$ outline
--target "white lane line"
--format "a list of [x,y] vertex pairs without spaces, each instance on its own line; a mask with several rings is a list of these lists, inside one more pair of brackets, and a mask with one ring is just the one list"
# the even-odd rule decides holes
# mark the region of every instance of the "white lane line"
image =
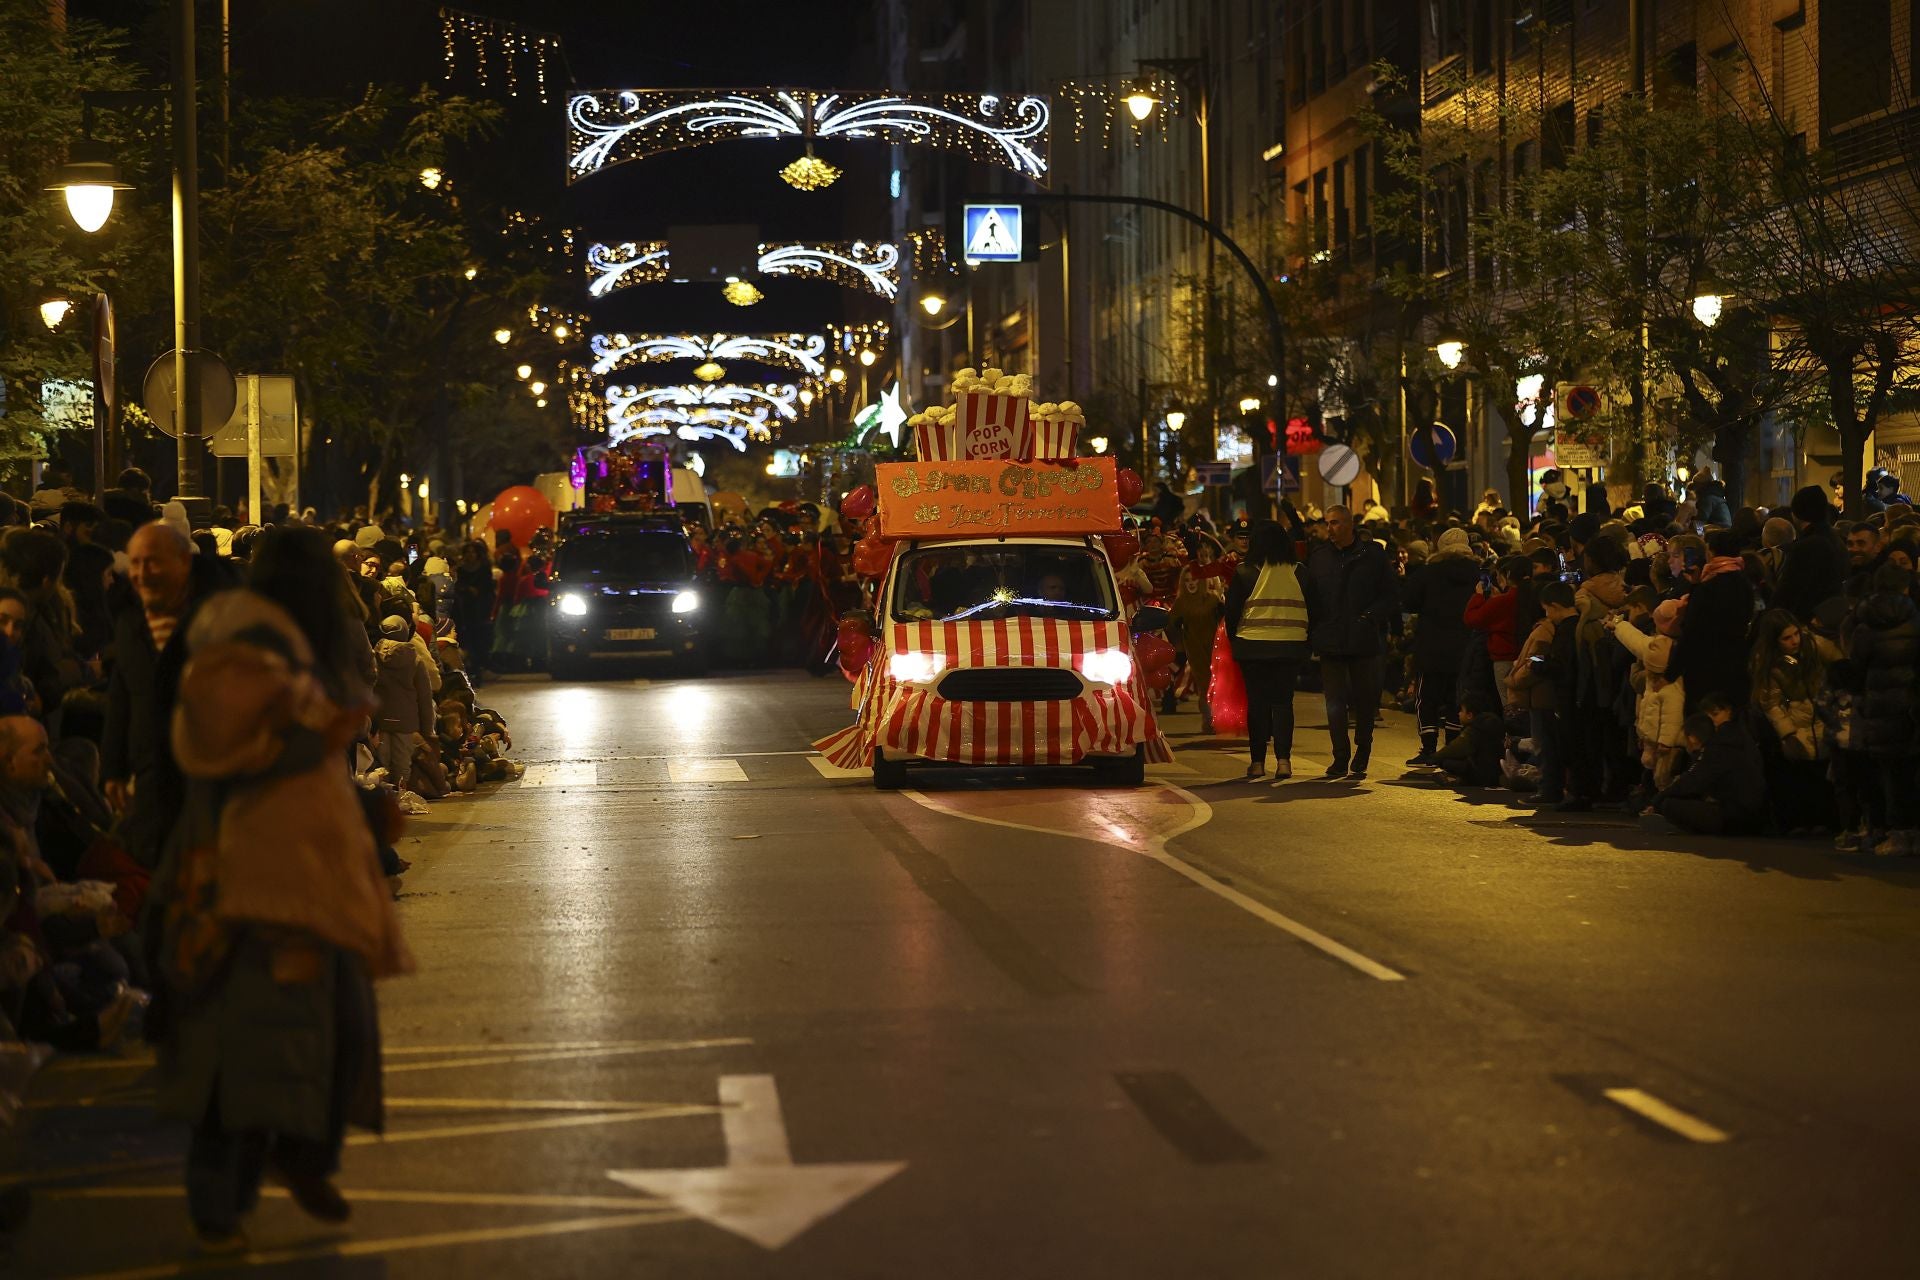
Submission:
[[901,793],[929,810],[965,820],[1017,829],[1052,837],[1077,836],[1135,852],[1163,866],[1252,915],[1370,977],[1382,981],[1402,981],[1406,976],[1263,904],[1234,887],[1221,882],[1167,851],[1168,842],[1211,821],[1213,810],[1207,802],[1183,788],[1169,782],[1155,782],[1185,799],[1192,808],[1192,816],[1177,828],[1149,839],[1145,848],[1121,840],[1105,838],[1095,830],[1070,833],[1002,819],[977,816],[944,805],[916,790]]
[[808,756],[808,763],[826,780],[837,780],[855,778],[871,778],[871,770],[866,768],[848,769],[836,765],[823,756],[817,754]]
[[596,785],[598,781],[598,765],[593,762],[559,762],[555,763],[528,765],[519,783],[522,788],[534,788],[573,785]]
[[1695,1143],[1711,1144],[1727,1142],[1732,1138],[1730,1134],[1640,1089],[1628,1087],[1604,1089],[1604,1097],[1618,1105]]
[[670,781],[677,784],[747,782],[747,775],[738,760],[729,757],[687,758],[667,761]]

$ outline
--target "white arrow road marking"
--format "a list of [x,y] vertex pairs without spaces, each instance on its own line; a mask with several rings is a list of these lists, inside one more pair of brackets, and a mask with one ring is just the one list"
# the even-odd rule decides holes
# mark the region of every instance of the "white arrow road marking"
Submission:
[[794,1165],[774,1080],[770,1075],[720,1076],[718,1088],[728,1163],[722,1168],[607,1171],[610,1178],[661,1199],[683,1211],[771,1250],[779,1249],[815,1224],[906,1168],[906,1162]]

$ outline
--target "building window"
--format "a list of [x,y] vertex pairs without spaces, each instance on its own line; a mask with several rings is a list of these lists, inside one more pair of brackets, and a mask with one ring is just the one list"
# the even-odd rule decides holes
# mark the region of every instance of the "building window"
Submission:
[[1463,51],[1465,44],[1464,0],[1426,0],[1428,35],[1434,54],[1434,61],[1438,62]]
[[1696,44],[1689,42],[1672,50],[1661,58],[1655,71],[1654,94],[1656,105],[1665,108],[1684,107],[1698,95],[1698,61]]
[[1350,227],[1348,197],[1348,183],[1349,159],[1340,159],[1335,162],[1332,171],[1332,240],[1331,247],[1336,254],[1348,249]]
[[1370,215],[1371,161],[1370,147],[1362,145],[1354,152],[1352,160],[1353,190],[1353,237],[1357,248],[1364,251],[1370,239],[1371,233]]
[[1824,135],[1836,126],[1889,107],[1891,95],[1892,59],[1891,0],[1849,0],[1845,3],[1825,3],[1818,8],[1819,32],[1818,36],[1820,127]]
[[1471,0],[1473,7],[1471,34],[1470,60],[1474,72],[1485,72],[1492,68],[1494,60],[1494,0]]
[[1313,174],[1312,249],[1317,252],[1328,247],[1329,233],[1328,171],[1324,168]]
[[1540,154],[1540,164],[1543,171],[1557,170],[1565,166],[1567,156],[1573,150],[1575,139],[1575,106],[1569,101],[1554,107],[1544,120]]

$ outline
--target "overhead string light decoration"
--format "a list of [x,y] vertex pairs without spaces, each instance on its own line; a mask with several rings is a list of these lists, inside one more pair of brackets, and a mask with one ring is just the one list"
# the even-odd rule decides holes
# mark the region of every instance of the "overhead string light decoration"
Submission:
[[[1103,147],[1111,148],[1117,140],[1129,140],[1136,147],[1151,134],[1160,142],[1169,139],[1172,122],[1186,115],[1179,77],[1160,72],[1143,77],[1116,76],[1063,82],[1054,87],[1065,124],[1070,128],[1072,140],[1077,143],[1097,135]],[[1146,88],[1156,101],[1151,115],[1144,121],[1134,116],[1126,101],[1138,88]]]
[[[789,391],[788,403],[800,396],[798,388],[732,388],[750,393],[729,399],[702,399],[700,391],[717,391],[723,388],[642,388],[638,386],[612,386],[607,389],[607,442],[612,443],[648,436],[675,436],[686,441],[721,438],[744,454],[750,441],[766,441],[775,437],[780,391]],[[691,390],[692,398],[679,394]]]
[[[900,251],[896,244],[853,241],[820,243],[768,243],[757,245],[757,272],[762,275],[820,279],[840,286],[866,290],[889,302],[898,294]],[[589,244],[584,255],[590,294],[597,298],[633,285],[665,282],[671,278],[670,252],[666,241]]]
[[459,73],[463,54],[471,58],[473,78],[485,89],[500,81],[510,97],[518,97],[522,86],[522,69],[530,62],[532,70],[532,91],[544,105],[550,101],[549,80],[565,63],[564,47],[558,34],[537,30],[466,11],[443,7],[438,10],[441,26],[445,80],[452,81]]
[[603,376],[622,367],[684,360],[728,362],[743,361],[778,368],[790,368],[814,376],[825,375],[829,336],[814,334],[754,335],[638,334],[593,334],[588,343],[594,358],[591,371]]
[[568,182],[578,181],[611,165],[679,149],[735,139],[858,139],[924,145],[959,151],[980,162],[1000,165],[1044,185],[1047,177],[1050,106],[1045,95],[1007,97],[990,94],[906,95],[881,91],[831,92],[783,88],[730,90],[604,90],[576,93],[568,100]]
[[790,186],[803,191],[812,191],[826,188],[838,179],[842,172],[839,168],[818,158],[809,145],[804,154],[780,169],[780,175]]

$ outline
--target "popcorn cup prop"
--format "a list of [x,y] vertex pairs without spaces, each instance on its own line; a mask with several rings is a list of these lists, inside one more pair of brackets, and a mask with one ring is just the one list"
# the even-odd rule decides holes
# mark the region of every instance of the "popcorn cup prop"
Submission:
[[953,461],[959,457],[955,441],[954,409],[950,406],[932,408],[908,418],[908,426],[912,429],[917,458],[922,461]]
[[1032,460],[1065,460],[1075,456],[1079,434],[1085,423],[1084,413],[1076,402],[1044,403],[1034,406],[1032,413],[1033,439]]

